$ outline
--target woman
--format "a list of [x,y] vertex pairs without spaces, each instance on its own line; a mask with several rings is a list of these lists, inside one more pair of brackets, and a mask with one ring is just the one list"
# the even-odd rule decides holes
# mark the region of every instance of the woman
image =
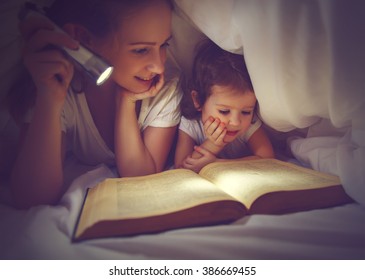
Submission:
[[[16,204],[20,207],[29,207],[34,205],[56,203],[64,192],[64,165],[66,152],[70,151],[84,164],[95,165],[101,163],[116,166],[120,176],[134,176],[150,174],[163,170],[180,117],[178,106],[181,96],[177,88],[177,79],[165,72],[168,42],[171,38],[171,20],[172,6],[169,0],[131,0],[127,1],[105,0],[96,1],[74,0],[60,1],[56,0],[47,12],[50,18],[65,30],[68,35],[55,31],[52,24],[44,19],[30,18],[23,23],[22,29],[26,42],[24,61],[35,86],[35,102],[31,112],[22,126],[20,150],[12,173],[12,190]],[[49,45],[78,49],[79,42],[100,55],[114,67],[112,77],[101,86],[96,86],[93,80],[88,80],[58,48],[50,48]]]

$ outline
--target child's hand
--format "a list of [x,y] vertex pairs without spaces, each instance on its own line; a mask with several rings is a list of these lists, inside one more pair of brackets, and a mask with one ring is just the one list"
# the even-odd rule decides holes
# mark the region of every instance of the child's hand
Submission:
[[217,118],[209,117],[207,121],[204,124],[204,131],[206,136],[208,140],[216,146],[221,147],[225,146],[226,143],[223,141],[226,134],[226,127],[225,123],[221,122],[219,118]]
[[193,158],[192,156],[188,156],[182,163],[182,168],[190,169],[191,170],[197,173],[200,172],[201,169],[208,164],[216,161],[216,157],[214,154],[199,146],[195,146],[194,149],[197,152],[201,154],[201,158]]

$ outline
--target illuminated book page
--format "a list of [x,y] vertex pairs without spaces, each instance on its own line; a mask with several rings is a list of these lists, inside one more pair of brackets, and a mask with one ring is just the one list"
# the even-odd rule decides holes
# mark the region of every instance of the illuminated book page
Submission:
[[153,175],[130,178],[108,179],[89,191],[88,198],[84,206],[83,212],[90,213],[84,218],[80,219],[80,227],[83,228],[90,226],[96,221],[103,220],[126,219],[138,218],[159,215],[177,211],[185,209],[205,203],[222,200],[235,200],[217,188],[210,182],[204,179],[192,171],[181,169],[177,170],[172,170]]
[[328,174],[320,173],[310,169],[300,167],[293,164],[280,161],[273,159],[253,160],[235,161],[220,163],[213,163],[201,170],[200,175],[212,181],[215,185],[240,201],[249,208],[257,198],[264,194],[276,191],[285,191],[311,189],[341,184],[339,178]]

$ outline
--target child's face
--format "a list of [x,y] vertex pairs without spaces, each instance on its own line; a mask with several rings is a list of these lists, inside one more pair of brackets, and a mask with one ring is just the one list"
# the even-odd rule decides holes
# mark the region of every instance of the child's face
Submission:
[[166,53],[168,45],[167,41],[171,38],[171,9],[166,3],[166,1],[151,1],[151,4],[144,7],[126,18],[122,19],[118,30],[114,35],[107,43],[101,41],[99,53],[103,56],[114,66],[113,79],[120,86],[132,92],[139,93],[147,91],[153,82],[156,75],[162,74],[165,70],[164,66],[166,59]]
[[211,116],[214,118],[219,118],[221,122],[225,123],[227,130],[227,132],[223,142],[229,143],[236,139],[241,134],[246,132],[251,123],[256,102],[256,98],[253,92],[251,91],[242,92],[242,91],[225,86],[220,86],[216,85],[211,88],[211,94],[207,99],[201,110],[202,110],[202,118],[203,124]]

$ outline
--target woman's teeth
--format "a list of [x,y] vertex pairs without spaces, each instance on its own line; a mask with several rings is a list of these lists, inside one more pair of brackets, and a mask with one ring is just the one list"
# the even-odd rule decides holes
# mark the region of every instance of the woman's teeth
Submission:
[[145,81],[149,81],[153,80],[154,77],[145,78],[143,77],[136,77],[139,79]]

